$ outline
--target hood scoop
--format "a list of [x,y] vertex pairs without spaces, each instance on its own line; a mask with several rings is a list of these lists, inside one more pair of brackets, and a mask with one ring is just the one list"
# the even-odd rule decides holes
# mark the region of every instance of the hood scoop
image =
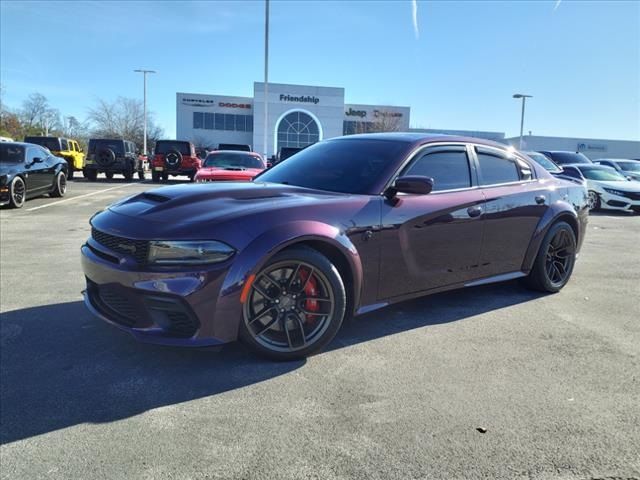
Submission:
[[233,171],[244,171],[247,169],[243,167],[225,167],[224,170]]
[[140,197],[144,199],[149,200],[156,203],[162,203],[170,200],[170,197],[148,192],[143,192]]

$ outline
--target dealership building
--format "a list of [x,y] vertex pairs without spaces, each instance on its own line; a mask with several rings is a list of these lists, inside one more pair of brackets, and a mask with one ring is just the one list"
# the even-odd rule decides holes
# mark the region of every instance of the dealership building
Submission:
[[[254,82],[253,97],[247,97],[177,92],[176,97],[176,127],[177,139],[192,141],[196,146],[213,149],[222,144],[250,145],[253,150],[270,156],[277,153],[282,147],[303,147],[324,139],[355,133],[385,130],[409,131],[479,137],[517,146],[518,138],[506,138],[503,132],[474,131],[410,128],[410,106],[345,104],[345,88],[268,83],[268,112],[266,131],[264,126],[265,86],[263,82]],[[609,157],[626,158],[640,158],[640,142],[528,136],[524,137],[524,150],[561,150],[582,151],[591,158]]]

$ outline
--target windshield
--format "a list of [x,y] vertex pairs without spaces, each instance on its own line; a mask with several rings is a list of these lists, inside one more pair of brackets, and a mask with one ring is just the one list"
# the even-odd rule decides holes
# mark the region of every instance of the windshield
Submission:
[[0,163],[20,163],[24,161],[25,149],[22,145],[13,145],[4,143],[0,143]]
[[602,167],[602,168],[584,168],[580,168],[583,175],[586,179],[600,181],[626,181],[627,179],[621,174],[615,170],[611,168]]
[[156,143],[155,152],[157,154],[166,154],[172,151],[178,151],[181,155],[191,156],[191,150],[189,142],[173,141],[159,141]]
[[109,149],[118,154],[124,154],[123,143],[125,143],[121,140],[90,140],[88,149],[90,153],[97,153],[103,150]]
[[39,145],[44,147],[48,149],[53,152],[54,151],[61,151],[59,139],[55,137],[26,137],[25,140],[26,143],[31,143]]
[[549,172],[560,172],[561,170],[556,164],[543,154],[535,152],[528,152],[527,155],[539,164]]
[[618,161],[617,163],[620,168],[625,171],[638,172],[640,172],[640,162],[636,162]]
[[566,152],[548,152],[552,160],[557,164],[592,164],[591,160],[582,153]]
[[381,140],[360,139],[345,139],[341,140],[320,142],[303,150],[259,176],[256,180],[261,181],[294,185],[314,189],[346,193],[365,194],[377,194],[372,191],[373,186],[379,183],[383,174],[396,160],[406,147],[405,143]]
[[231,168],[235,167],[238,168],[248,168],[263,169],[264,166],[260,159],[252,155],[247,155],[228,153],[211,153],[206,158],[203,166],[206,167]]

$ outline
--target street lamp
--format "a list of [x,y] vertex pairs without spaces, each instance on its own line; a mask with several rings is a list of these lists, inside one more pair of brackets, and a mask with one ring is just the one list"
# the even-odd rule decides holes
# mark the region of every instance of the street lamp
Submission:
[[140,69],[137,69],[133,72],[139,73],[143,73],[143,88],[144,93],[143,108],[144,112],[143,127],[144,132],[143,133],[143,154],[146,158],[147,154],[147,110],[146,87],[146,79],[148,73],[155,73],[157,71]]
[[264,140],[263,139],[264,145],[265,159],[267,159],[269,155],[268,144],[268,64],[269,42],[269,0],[265,0],[265,31],[264,54],[264,126],[263,130]]
[[519,149],[522,150],[523,146],[523,130],[524,122],[525,106],[526,98],[532,98],[532,96],[531,95],[523,94],[515,94],[514,93],[513,98],[518,99],[522,99],[521,122],[520,128],[520,132]]

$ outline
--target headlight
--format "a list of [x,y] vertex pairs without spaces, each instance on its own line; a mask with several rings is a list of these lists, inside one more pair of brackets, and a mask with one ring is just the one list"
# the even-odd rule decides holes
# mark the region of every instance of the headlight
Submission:
[[149,263],[161,265],[192,264],[207,264],[223,262],[232,256],[236,252],[233,248],[226,244],[218,241],[151,241],[149,251]]
[[625,196],[626,194],[626,192],[614,189],[604,188],[605,191],[611,194],[619,196]]

